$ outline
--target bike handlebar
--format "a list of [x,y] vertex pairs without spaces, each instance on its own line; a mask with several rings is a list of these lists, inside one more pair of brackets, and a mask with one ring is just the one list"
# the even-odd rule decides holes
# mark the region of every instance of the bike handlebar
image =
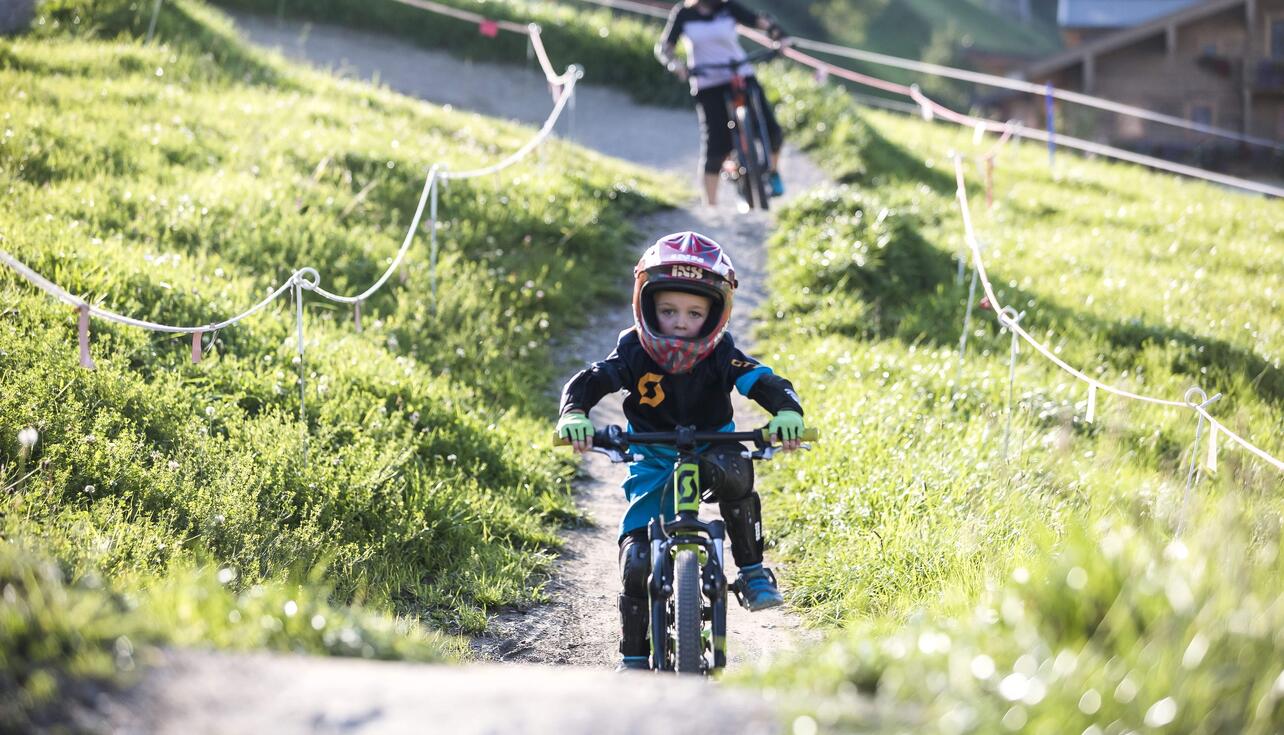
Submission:
[[[634,444],[659,445],[678,445],[679,435],[688,433],[675,431],[663,432],[627,432],[613,425],[595,431],[593,438],[593,447],[625,449]],[[689,432],[689,439],[696,444],[712,444],[719,445],[746,442],[751,442],[760,447],[770,446],[776,437],[770,433],[770,429],[765,426],[752,431],[738,432],[723,432],[715,431]],[[820,435],[816,428],[805,428],[800,439],[804,441],[816,441]],[[572,442],[568,439],[554,435],[554,446],[569,446]]]
[[688,73],[695,75],[717,69],[736,69],[745,64],[752,64],[772,58],[780,53],[780,46],[778,45],[748,54],[744,59],[725,63],[710,63],[689,67]]

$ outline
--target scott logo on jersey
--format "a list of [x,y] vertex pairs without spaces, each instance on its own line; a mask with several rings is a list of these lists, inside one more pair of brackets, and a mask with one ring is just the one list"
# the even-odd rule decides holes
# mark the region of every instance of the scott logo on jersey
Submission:
[[661,386],[662,376],[648,371],[638,382],[637,389],[640,404],[653,407],[660,405],[665,399],[665,393]]

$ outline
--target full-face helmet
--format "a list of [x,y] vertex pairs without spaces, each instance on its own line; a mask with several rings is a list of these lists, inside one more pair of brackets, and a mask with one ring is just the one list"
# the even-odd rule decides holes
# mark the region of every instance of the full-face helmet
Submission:
[[[713,351],[725,333],[732,309],[733,292],[737,285],[734,268],[730,259],[716,241],[698,233],[687,231],[667,235],[656,241],[644,254],[635,267],[633,306],[635,324],[643,349],[662,369],[671,374],[685,373]],[[654,294],[661,291],[680,291],[710,298],[710,310],[700,331],[694,338],[661,334],[655,308]]]

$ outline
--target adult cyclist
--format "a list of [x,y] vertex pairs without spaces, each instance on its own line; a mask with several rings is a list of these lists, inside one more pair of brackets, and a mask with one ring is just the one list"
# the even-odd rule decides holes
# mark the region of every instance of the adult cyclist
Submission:
[[[747,55],[738,43],[737,26],[742,25],[766,31],[776,41],[786,35],[769,15],[754,13],[735,0],[684,0],[673,7],[661,38],[655,48],[656,58],[678,77],[689,82],[700,124],[701,138],[701,161],[706,204],[716,205],[721,166],[733,149],[725,96],[730,87],[733,74],[730,68],[710,68],[691,75],[690,68],[711,64],[728,64],[746,59]],[[737,70],[761,100],[772,151],[771,192],[774,197],[783,194],[784,186],[777,169],[783,135],[774,113],[754,75],[752,65],[745,64]],[[686,64],[676,56],[676,47],[680,38],[684,42]]]

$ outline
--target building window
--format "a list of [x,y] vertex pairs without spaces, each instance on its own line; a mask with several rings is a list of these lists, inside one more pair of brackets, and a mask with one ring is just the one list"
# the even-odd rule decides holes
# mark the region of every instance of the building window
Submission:
[[1190,121],[1197,124],[1208,126],[1214,125],[1214,106],[1204,103],[1190,103],[1187,109],[1187,116]]

